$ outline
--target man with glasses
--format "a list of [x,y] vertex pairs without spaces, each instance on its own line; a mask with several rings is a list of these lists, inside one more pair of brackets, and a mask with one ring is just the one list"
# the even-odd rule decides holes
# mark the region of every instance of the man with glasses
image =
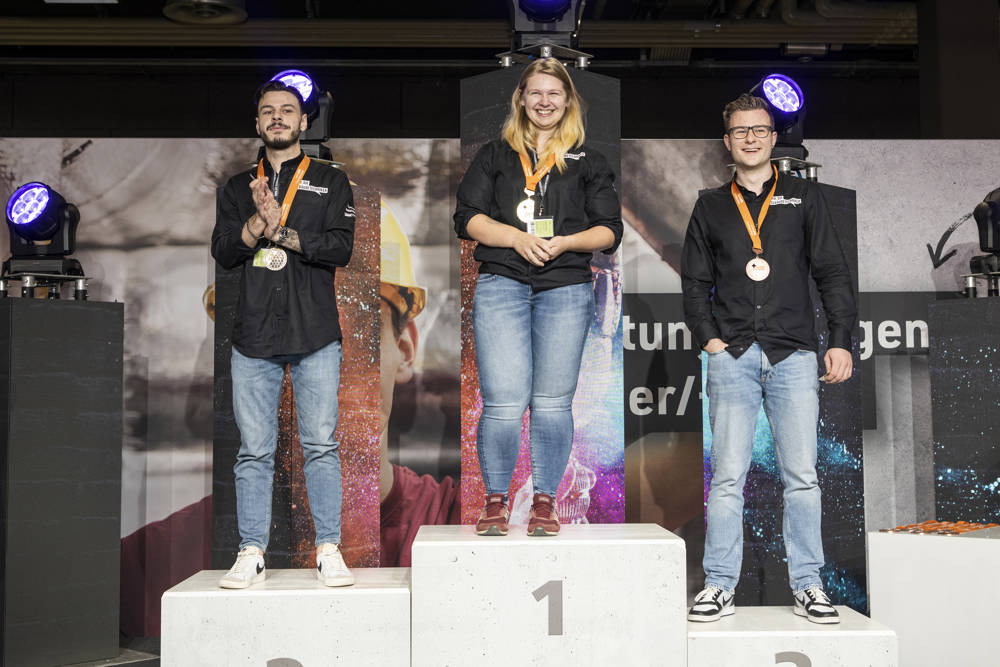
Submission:
[[[743,547],[743,488],[753,452],[754,433],[762,401],[769,422],[784,489],[783,532],[795,613],[817,623],[839,623],[839,615],[824,592],[819,572],[824,560],[821,533],[821,495],[816,472],[818,401],[818,382],[839,383],[852,377],[851,337],[856,318],[855,298],[849,269],[820,190],[813,182],[779,173],[769,159],[777,137],[766,101],[744,94],[723,110],[724,142],[736,166],[733,181],[702,194],[695,205],[684,241],[681,270],[686,324],[708,356],[707,390],[712,437],[711,463],[712,477],[707,505],[707,532],[704,558],[705,588],[697,595],[687,617],[692,621],[713,621],[735,612],[734,592],[740,576]],[[821,378],[817,363],[817,343],[808,277],[816,280],[828,321],[829,343]]]

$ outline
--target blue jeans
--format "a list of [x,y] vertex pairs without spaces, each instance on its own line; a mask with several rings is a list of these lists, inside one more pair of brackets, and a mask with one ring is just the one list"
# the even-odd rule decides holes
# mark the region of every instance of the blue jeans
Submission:
[[783,532],[791,587],[796,592],[821,583],[819,571],[824,562],[821,534],[821,495],[816,472],[818,401],[818,369],[816,355],[813,351],[798,351],[772,367],[758,344],[754,343],[737,359],[725,351],[709,355],[707,383],[712,440],[711,453],[712,477],[707,506],[707,533],[703,564],[706,575],[706,585],[732,592],[739,581],[743,551],[743,488],[751,461],[755,429],[762,399],[773,437],[776,458],[783,485]]
[[337,423],[340,365],[342,356],[341,343],[336,341],[312,353],[259,359],[245,356],[233,347],[231,367],[235,419],[241,435],[241,443],[235,466],[238,528],[241,536],[240,549],[252,545],[267,551],[271,518],[273,472],[278,433],[278,410],[285,365],[290,367],[298,420],[299,437],[303,452],[306,486],[316,534],[316,545],[340,542],[342,497],[340,457],[334,435]]
[[530,444],[534,492],[554,496],[568,463],[573,441],[572,401],[576,388],[584,345],[594,312],[593,283],[575,284],[534,293],[529,285],[496,274],[479,274],[474,300],[473,320],[479,378],[483,407],[477,430],[477,447],[480,465],[487,492],[507,494],[520,447],[522,416],[530,405]]

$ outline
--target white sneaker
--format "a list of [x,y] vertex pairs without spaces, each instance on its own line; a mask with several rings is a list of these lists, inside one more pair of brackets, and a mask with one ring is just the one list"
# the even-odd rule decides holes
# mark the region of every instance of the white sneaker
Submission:
[[802,616],[815,623],[826,624],[835,624],[840,622],[839,614],[822,588],[818,586],[814,586],[793,594],[795,601],[793,610],[796,615]]
[[248,546],[240,551],[233,566],[220,581],[220,587],[234,589],[242,589],[265,580],[265,571],[263,551],[255,546]]
[[317,578],[327,586],[336,587],[353,585],[355,581],[353,574],[349,570],[337,545],[330,543],[326,543],[317,548]]
[[694,602],[688,613],[688,620],[698,622],[710,622],[735,613],[734,593],[724,591],[714,586],[708,586],[695,597]]

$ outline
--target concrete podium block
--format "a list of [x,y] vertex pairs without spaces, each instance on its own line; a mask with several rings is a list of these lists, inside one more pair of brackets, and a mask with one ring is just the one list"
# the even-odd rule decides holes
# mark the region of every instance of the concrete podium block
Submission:
[[684,666],[686,643],[685,596],[685,553],[683,540],[654,524],[622,524],[618,525],[565,525],[558,537],[527,537],[519,525],[507,537],[479,537],[471,526],[422,526],[412,548],[412,665],[440,667],[491,664],[556,666],[590,664]]
[[997,646],[997,599],[1000,594],[1000,579],[997,574],[1000,557],[1000,527],[954,536],[872,532],[868,534],[868,586],[872,618],[893,628],[899,637],[900,662],[907,667],[973,666],[1000,664],[1000,650]]
[[358,665],[408,666],[410,657],[410,597],[408,568],[354,568],[356,583],[351,587],[329,588],[319,582],[313,569],[268,570],[266,581],[243,590],[219,589],[218,582],[225,571],[204,570],[165,592],[161,604],[161,662],[164,667],[181,667],[279,664],[283,667],[321,665],[354,667]]
[[738,607],[734,615],[709,623],[688,623],[688,667],[771,667],[785,665],[800,667],[895,667],[900,664],[897,657],[897,638],[892,630],[846,607],[837,606],[842,622],[834,625],[816,624],[794,614],[790,606],[743,607]]

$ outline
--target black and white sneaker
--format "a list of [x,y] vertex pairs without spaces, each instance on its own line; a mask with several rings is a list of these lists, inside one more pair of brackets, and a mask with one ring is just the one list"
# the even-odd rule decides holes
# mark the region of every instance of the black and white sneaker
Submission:
[[835,624],[840,622],[839,614],[821,587],[814,586],[793,594],[795,601],[793,610],[796,615],[802,616],[815,623],[826,624]]
[[317,548],[317,578],[327,586],[337,587],[354,585],[355,580],[353,575],[349,570],[337,545],[332,543],[324,543]]
[[688,621],[703,622],[715,621],[724,616],[735,614],[734,593],[726,592],[714,586],[708,586],[695,597],[694,602],[688,613]]
[[254,584],[264,581],[266,575],[264,562],[263,551],[255,546],[248,546],[240,551],[233,566],[220,581],[221,588],[242,589]]

